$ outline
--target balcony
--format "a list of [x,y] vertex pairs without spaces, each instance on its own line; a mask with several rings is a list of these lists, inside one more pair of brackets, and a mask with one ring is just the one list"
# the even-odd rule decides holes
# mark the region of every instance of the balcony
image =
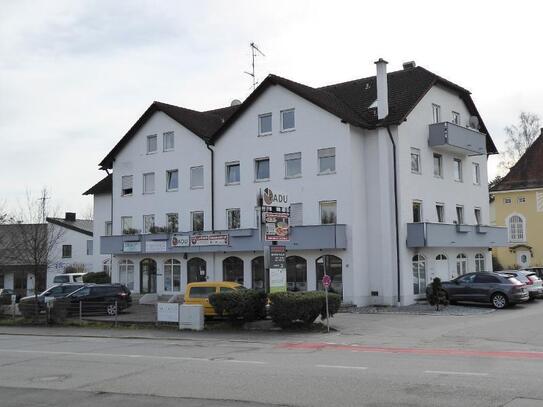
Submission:
[[[235,229],[237,230],[208,231],[199,233],[187,232],[180,232],[176,234],[189,238],[195,235],[228,235],[228,245],[221,245],[217,244],[196,246],[188,245],[181,247],[172,246],[171,235],[166,233],[130,235],[101,236],[100,253],[117,255],[121,254],[184,253],[213,252],[228,252],[261,251],[266,243],[260,238],[258,229]],[[345,249],[347,245],[346,232],[346,225],[339,224],[335,225],[319,225],[297,226],[290,228],[290,241],[277,243],[285,246],[289,250]]]
[[505,247],[510,245],[507,242],[507,228],[482,225],[463,225],[439,223],[407,223],[407,246],[410,248],[433,247]]
[[429,124],[429,146],[438,151],[455,154],[466,155],[482,155],[486,154],[486,135],[476,130],[457,125],[449,122]]

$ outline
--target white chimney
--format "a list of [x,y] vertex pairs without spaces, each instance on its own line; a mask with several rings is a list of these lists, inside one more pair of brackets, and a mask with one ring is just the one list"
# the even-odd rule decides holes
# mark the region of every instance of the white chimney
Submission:
[[388,93],[387,70],[387,64],[389,63],[381,58],[375,62],[376,66],[376,74],[377,94],[377,98],[376,102],[378,118],[379,120],[384,118],[388,116],[389,111],[388,100]]

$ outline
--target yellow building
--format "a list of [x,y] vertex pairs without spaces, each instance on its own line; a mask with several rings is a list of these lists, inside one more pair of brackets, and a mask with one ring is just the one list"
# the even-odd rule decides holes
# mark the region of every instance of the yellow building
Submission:
[[501,265],[506,269],[524,268],[531,266],[543,266],[543,128],[542,133],[505,177],[490,190],[491,200],[491,213],[496,225],[508,227],[508,238],[511,246],[494,249],[494,254]]

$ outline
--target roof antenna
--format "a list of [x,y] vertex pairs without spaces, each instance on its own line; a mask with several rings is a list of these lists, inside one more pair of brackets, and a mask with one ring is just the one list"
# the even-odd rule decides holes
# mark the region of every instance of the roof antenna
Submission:
[[245,71],[244,73],[245,73],[252,77],[253,84],[253,90],[255,90],[258,83],[255,72],[255,59],[258,55],[259,54],[263,56],[265,56],[265,55],[257,46],[254,42],[251,42],[250,44],[252,56],[252,71],[250,72]]

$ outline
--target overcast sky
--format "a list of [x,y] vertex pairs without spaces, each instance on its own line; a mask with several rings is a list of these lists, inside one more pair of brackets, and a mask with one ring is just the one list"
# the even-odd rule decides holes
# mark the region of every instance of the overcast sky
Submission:
[[[543,49],[541,45],[541,7],[534,1],[456,1],[452,2],[422,1],[246,1],[46,1],[0,0],[0,172],[0,199],[12,208],[24,199],[26,189],[37,193],[44,186],[49,187],[54,205],[62,211],[88,211],[92,200],[80,194],[105,175],[96,165],[154,100],[202,110],[225,106],[234,98],[243,100],[251,91],[251,79],[243,72],[250,69],[250,42],[255,41],[267,56],[257,61],[257,74],[261,80],[271,72],[313,87],[373,75],[375,59],[382,57],[389,61],[389,70],[400,70],[402,62],[410,60],[470,90],[482,116],[499,149],[503,147],[505,126],[515,122],[522,110],[543,115]],[[498,159],[490,158],[490,177],[495,176]]]

